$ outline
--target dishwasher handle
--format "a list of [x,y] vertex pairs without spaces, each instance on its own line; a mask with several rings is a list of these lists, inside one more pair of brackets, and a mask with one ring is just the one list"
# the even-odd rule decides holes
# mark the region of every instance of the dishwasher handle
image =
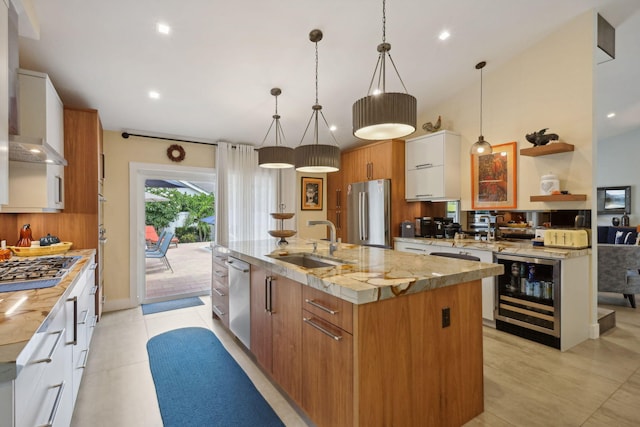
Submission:
[[246,273],[250,271],[249,264],[239,261],[236,260],[235,262],[233,261],[225,261],[225,265],[239,271],[243,273]]

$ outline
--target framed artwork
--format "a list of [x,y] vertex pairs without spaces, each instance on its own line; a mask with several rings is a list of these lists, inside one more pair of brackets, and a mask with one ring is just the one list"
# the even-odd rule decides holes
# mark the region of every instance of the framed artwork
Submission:
[[323,210],[323,178],[301,177],[301,210]]
[[631,213],[631,186],[620,186],[616,187],[597,187],[597,212],[601,214]]
[[493,146],[492,154],[476,156],[471,156],[472,209],[515,209],[517,205],[517,188],[516,141]]

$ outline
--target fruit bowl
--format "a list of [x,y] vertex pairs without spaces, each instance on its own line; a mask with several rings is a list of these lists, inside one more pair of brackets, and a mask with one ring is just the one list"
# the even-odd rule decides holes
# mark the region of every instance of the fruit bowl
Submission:
[[69,251],[72,246],[72,242],[62,242],[46,246],[41,246],[37,245],[29,247],[7,246],[7,248],[11,250],[13,254],[19,257],[38,256],[48,255],[63,254]]

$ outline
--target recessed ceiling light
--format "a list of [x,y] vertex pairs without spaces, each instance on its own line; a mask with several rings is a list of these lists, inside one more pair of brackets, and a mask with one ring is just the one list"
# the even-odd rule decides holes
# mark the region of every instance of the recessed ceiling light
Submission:
[[337,130],[337,127],[335,125],[331,125],[329,129],[333,132]]
[[607,114],[607,118],[612,118],[616,116],[615,112],[610,112],[612,113]]
[[162,23],[157,23],[156,28],[158,33],[167,35],[170,33],[171,29],[169,25]]
[[160,95],[158,92],[154,91],[149,91],[148,96],[152,99],[159,99]]
[[445,30],[441,32],[438,37],[441,40],[445,40],[449,38],[450,37],[450,33],[447,31]]

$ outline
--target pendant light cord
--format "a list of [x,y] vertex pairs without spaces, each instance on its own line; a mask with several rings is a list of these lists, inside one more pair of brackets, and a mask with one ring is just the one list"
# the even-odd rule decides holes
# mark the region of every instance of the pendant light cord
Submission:
[[375,69],[374,70],[367,93],[371,95],[371,89],[376,76],[378,74],[378,87],[382,86],[381,93],[386,93],[386,56],[388,56],[396,74],[405,92],[408,93],[408,91],[393,59],[390,53],[391,46],[386,41],[386,0],[383,0],[382,5],[382,43],[378,47],[379,54]]
[[481,76],[480,95],[480,135],[483,135],[482,120],[483,100],[483,70],[484,69],[480,68]]
[[323,121],[329,130],[329,132],[336,145],[339,146],[338,142],[334,134],[330,129],[330,127],[322,111],[322,107],[319,103],[318,98],[318,66],[319,62],[318,55],[318,41],[314,41],[315,47],[315,104],[312,108],[312,113],[299,144],[300,146],[303,142],[312,120],[314,120],[314,142],[317,146],[319,137],[318,130],[318,112],[322,117]]
[[286,145],[286,141],[282,127],[280,120],[279,122],[280,117],[278,113],[278,95],[274,95],[275,99],[275,112],[273,116],[272,115],[273,119],[259,147],[264,145],[272,128],[275,122],[275,146],[278,146],[279,140],[284,145]]
[[383,0],[382,15],[382,42],[385,43],[386,41],[386,0]]

